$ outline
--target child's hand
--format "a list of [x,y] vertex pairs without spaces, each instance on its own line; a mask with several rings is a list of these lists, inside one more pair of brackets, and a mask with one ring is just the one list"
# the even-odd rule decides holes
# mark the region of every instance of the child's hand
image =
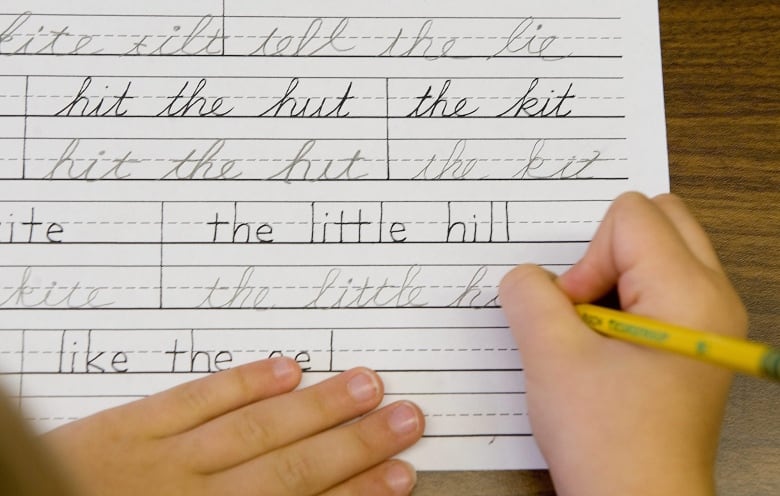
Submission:
[[416,406],[405,402],[390,405],[351,424],[340,425],[376,408],[384,393],[378,375],[366,369],[355,369],[306,389],[292,392],[301,379],[301,370],[293,360],[281,358],[250,364],[195,381],[145,399],[94,415],[58,429],[44,436],[75,481],[79,494],[104,496],[239,495],[409,495],[415,480],[414,470],[404,462],[386,460],[417,441],[423,432],[424,417]]
[[623,310],[688,327],[740,337],[746,334],[747,322],[744,308],[727,279],[703,230],[675,196],[666,195],[650,200],[638,194],[626,194],[614,202],[583,259],[558,279],[537,267],[521,266],[509,274],[501,285],[501,301],[520,347],[526,374],[529,413],[536,438],[550,466],[557,489],[561,495],[696,495],[713,493],[713,467],[722,415],[730,379],[730,372],[692,360],[606,338],[587,328],[576,314],[572,303],[592,302],[617,287]]

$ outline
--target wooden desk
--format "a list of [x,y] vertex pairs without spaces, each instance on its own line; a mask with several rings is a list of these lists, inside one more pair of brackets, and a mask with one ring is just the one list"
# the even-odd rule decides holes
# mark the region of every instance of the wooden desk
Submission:
[[[750,312],[752,338],[780,346],[780,161],[780,1],[774,0],[661,0],[661,26],[672,190],[684,198],[710,234],[726,268]],[[717,476],[720,495],[741,496],[780,494],[780,385],[737,377],[731,396],[724,425]],[[555,494],[547,472],[494,472],[486,473],[422,473],[416,495],[473,496],[543,495]]]

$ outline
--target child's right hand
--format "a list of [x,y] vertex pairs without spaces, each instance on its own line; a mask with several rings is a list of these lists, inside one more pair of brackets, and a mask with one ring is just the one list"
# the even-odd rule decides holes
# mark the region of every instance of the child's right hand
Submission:
[[720,426],[731,374],[714,366],[603,337],[583,325],[572,304],[597,300],[616,287],[624,311],[692,328],[739,337],[746,335],[747,321],[745,310],[723,271],[706,235],[678,198],[667,194],[651,200],[633,192],[615,200],[583,259],[558,279],[535,266],[521,266],[506,276],[501,287],[501,301],[520,347],[525,369],[529,412],[535,436],[549,464],[559,495],[686,495],[713,494],[713,468]]

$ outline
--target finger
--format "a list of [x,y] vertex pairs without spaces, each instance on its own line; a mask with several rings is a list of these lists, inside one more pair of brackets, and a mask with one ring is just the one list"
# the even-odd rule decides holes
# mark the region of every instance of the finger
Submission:
[[383,385],[376,373],[364,368],[356,368],[305,389],[252,404],[223,416],[184,434],[182,441],[193,455],[190,460],[195,470],[206,473],[223,470],[350,420],[375,408],[380,402],[383,395]]
[[611,206],[582,259],[558,279],[558,283],[576,303],[598,300],[616,286],[619,290],[621,306],[627,310],[638,301],[642,290],[664,292],[668,290],[667,284],[671,281],[685,280],[686,274],[691,274],[700,269],[699,262],[690,251],[673,224],[653,202],[639,193],[627,193],[617,198]]
[[534,265],[524,265],[516,268],[505,276],[499,288],[501,305],[515,338],[518,343],[526,373],[530,370],[543,373],[562,374],[569,373],[569,367],[565,364],[575,355],[586,354],[589,347],[594,346],[600,337],[586,328],[579,317],[567,295],[556,285],[553,275]]
[[651,199],[666,216],[686,243],[692,253],[706,266],[722,273],[722,268],[717,255],[706,233],[690,212],[683,201],[674,194],[664,194]]
[[149,437],[160,437],[171,436],[189,430],[214,418],[251,403],[293,390],[299,383],[302,371],[295,361],[289,358],[281,357],[252,363],[217,373],[208,377],[187,383],[127,405],[122,415],[139,418],[149,419],[147,430]]
[[322,494],[322,496],[362,496],[366,495],[377,496],[401,496],[410,494],[416,483],[416,474],[414,468],[404,462],[397,460],[391,460],[358,475]]
[[328,431],[265,455],[241,465],[213,475],[206,482],[216,493],[228,496],[240,496],[259,493],[277,496],[302,496],[321,493],[374,466],[405,449],[421,437],[425,419],[417,407],[407,402],[400,402],[379,410],[357,422]]

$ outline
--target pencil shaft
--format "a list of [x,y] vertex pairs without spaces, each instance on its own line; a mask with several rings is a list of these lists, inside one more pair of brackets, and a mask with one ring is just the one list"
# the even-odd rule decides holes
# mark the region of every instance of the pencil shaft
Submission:
[[583,304],[575,306],[578,312],[588,326],[601,333],[614,338],[679,354],[748,374],[780,380],[780,352],[762,344],[690,329],[619,311],[596,306]]

